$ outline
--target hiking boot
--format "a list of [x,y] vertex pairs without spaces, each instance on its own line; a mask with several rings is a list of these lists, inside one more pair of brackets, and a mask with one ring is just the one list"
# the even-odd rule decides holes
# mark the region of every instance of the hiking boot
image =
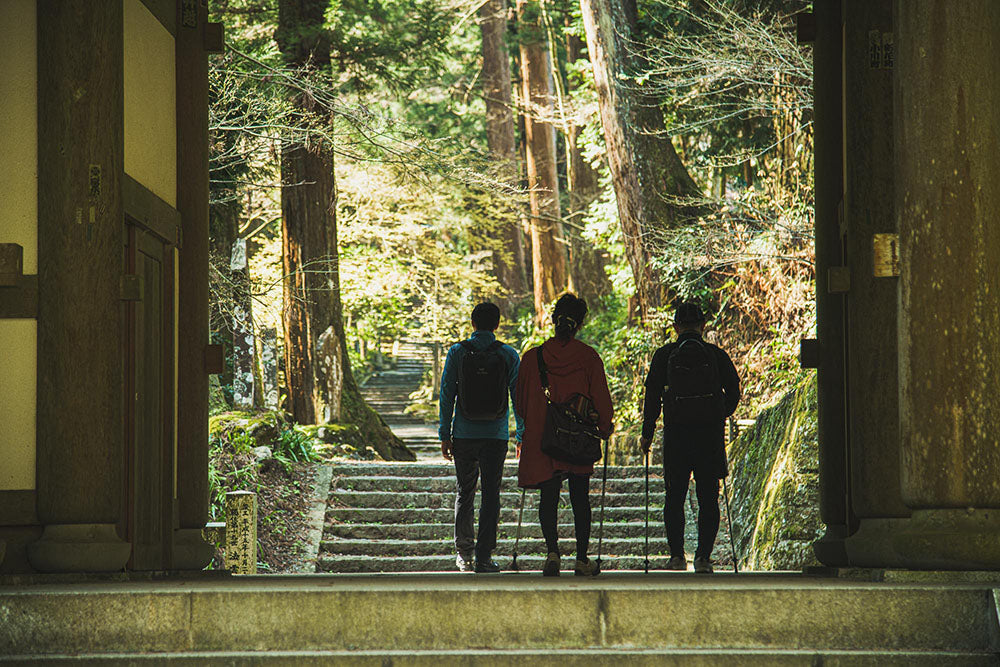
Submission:
[[708,558],[695,558],[694,563],[694,572],[702,574],[710,574],[714,572],[711,560]]
[[588,559],[585,562],[578,559],[575,563],[574,576],[596,576],[600,573],[600,569],[596,562]]
[[476,573],[496,573],[500,572],[500,567],[496,562],[491,559],[484,561],[477,560],[475,563],[474,569]]
[[685,556],[672,556],[668,561],[665,567],[667,570],[686,571],[687,569],[687,562]]
[[557,553],[551,552],[547,555],[542,572],[543,576],[551,577],[560,575],[560,555]]
[[474,559],[472,554],[465,554],[459,553],[456,558],[456,565],[459,571],[464,572],[470,572],[474,570],[473,561]]

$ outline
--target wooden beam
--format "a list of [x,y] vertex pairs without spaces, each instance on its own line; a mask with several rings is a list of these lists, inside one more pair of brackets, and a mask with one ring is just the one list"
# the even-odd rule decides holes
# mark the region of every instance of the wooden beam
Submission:
[[147,188],[127,174],[123,174],[122,193],[125,212],[135,223],[151,232],[167,245],[180,247],[181,239],[181,216],[179,212],[164,201]]
[[0,243],[0,287],[11,287],[17,285],[23,273],[23,247],[15,243]]
[[0,319],[32,319],[37,318],[38,306],[38,279],[37,275],[22,276],[15,286],[0,288]]

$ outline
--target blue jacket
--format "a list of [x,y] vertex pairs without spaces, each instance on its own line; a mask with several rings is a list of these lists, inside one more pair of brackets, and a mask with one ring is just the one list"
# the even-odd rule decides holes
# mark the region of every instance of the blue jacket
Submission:
[[[455,410],[460,362],[467,352],[460,343],[456,343],[449,349],[445,362],[440,385],[439,408],[439,438],[445,441],[453,438],[490,439],[509,440],[508,417],[508,409],[501,418],[491,421],[471,421],[464,418],[459,410]],[[515,392],[520,361],[518,353],[511,346],[503,344],[498,351],[507,364],[509,393],[512,401]],[[485,349],[497,339],[492,331],[476,330],[468,340],[479,350]],[[520,442],[523,431],[523,420],[515,414],[516,428],[516,439]]]

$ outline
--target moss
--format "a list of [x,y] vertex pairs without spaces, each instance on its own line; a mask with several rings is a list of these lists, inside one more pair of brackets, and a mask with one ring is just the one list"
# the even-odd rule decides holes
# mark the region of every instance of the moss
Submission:
[[822,534],[818,497],[818,434],[816,416],[816,385],[814,376],[810,378],[788,393],[773,407],[760,413],[754,426],[748,430],[731,446],[729,455],[732,478],[731,499],[739,552],[744,566],[750,569],[800,569],[806,565],[817,564],[810,545]]

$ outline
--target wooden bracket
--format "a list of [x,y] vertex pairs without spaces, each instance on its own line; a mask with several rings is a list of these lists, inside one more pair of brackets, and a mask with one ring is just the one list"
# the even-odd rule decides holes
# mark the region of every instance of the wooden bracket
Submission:
[[811,44],[815,42],[817,30],[815,14],[808,12],[801,12],[795,15],[796,27],[796,38],[799,45]]
[[204,364],[206,374],[221,374],[224,370],[224,347],[220,344],[208,344],[204,350]]
[[836,266],[828,268],[828,293],[845,293],[850,291],[851,281],[850,269],[846,266]]
[[801,339],[800,344],[799,359],[801,368],[806,369],[816,369],[820,368],[821,350],[819,339]]
[[203,36],[203,47],[206,52],[211,53],[220,53],[224,51],[225,44],[224,33],[224,25],[219,22],[209,22],[205,24]]
[[0,243],[0,287],[16,287],[20,283],[23,272],[23,247],[15,243]]

